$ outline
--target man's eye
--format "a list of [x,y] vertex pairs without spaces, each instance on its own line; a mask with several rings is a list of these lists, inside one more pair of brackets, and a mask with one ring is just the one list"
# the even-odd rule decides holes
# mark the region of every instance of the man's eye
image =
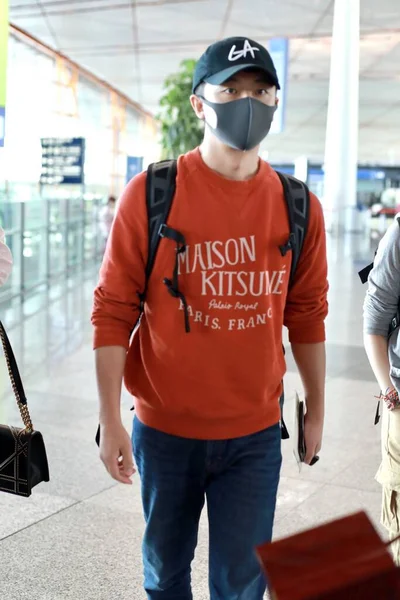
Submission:
[[236,94],[236,89],[232,88],[227,88],[226,90],[225,88],[225,93],[228,94]]
[[265,95],[269,93],[269,89],[261,89],[256,92],[260,95]]

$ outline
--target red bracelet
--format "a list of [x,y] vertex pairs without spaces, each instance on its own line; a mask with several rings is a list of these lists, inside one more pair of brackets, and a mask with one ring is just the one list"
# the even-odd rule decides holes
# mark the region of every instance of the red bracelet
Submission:
[[387,407],[390,411],[394,410],[400,407],[400,403],[399,396],[397,390],[388,388],[384,395],[381,391],[380,399],[384,401]]

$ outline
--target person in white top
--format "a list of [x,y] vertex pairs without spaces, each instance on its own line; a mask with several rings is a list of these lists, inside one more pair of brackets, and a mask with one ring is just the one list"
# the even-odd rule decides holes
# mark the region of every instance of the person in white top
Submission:
[[5,235],[4,231],[0,226],[0,286],[3,286],[6,282],[11,272],[13,263],[11,251],[8,247],[5,242]]
[[114,196],[110,196],[108,199],[107,205],[104,206],[100,212],[99,217],[100,230],[104,240],[105,245],[107,242],[115,216],[116,204],[116,199]]

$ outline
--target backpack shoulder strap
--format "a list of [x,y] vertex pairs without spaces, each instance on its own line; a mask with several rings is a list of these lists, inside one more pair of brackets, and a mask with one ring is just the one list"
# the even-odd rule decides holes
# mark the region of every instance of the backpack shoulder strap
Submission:
[[361,270],[358,273],[359,276],[362,284],[363,284],[367,283],[370,274],[374,266],[374,262],[372,262]]
[[[374,254],[374,261],[372,262],[361,270],[358,273],[359,276],[362,284],[366,284],[368,282],[369,276],[374,267],[375,258],[378,250],[376,250]],[[400,227],[400,214],[396,215],[395,219]]]
[[290,276],[289,281],[289,287],[292,286],[297,266],[303,247],[308,228],[310,207],[310,193],[306,184],[299,180],[289,175],[276,171],[277,174],[282,184],[287,207],[290,231],[290,237],[287,246],[281,250],[292,250],[292,259]]
[[[288,242],[280,248],[282,255],[285,255],[291,249],[292,255],[291,269],[289,279],[289,288],[292,286],[297,266],[304,243],[308,227],[310,207],[310,195],[308,187],[302,182],[291,176],[276,171],[282,185],[287,208],[290,234]],[[282,439],[289,439],[290,436],[283,417],[284,395],[284,389],[282,386],[282,394],[280,399],[281,419],[281,435]]]
[[145,291],[143,295],[143,300],[147,290],[147,284],[153,268],[160,240],[160,229],[166,222],[169,215],[176,189],[177,164],[177,160],[168,160],[152,164],[148,167],[146,183],[146,202],[148,221],[148,255],[146,267],[146,284]]

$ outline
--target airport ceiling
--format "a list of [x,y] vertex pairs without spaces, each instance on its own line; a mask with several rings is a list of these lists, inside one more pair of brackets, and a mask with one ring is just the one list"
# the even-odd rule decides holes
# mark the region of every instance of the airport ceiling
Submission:
[[[285,132],[269,138],[266,146],[272,161],[291,161],[304,154],[317,161],[323,159],[325,135],[334,0],[10,0],[10,22],[64,54],[104,79],[152,112],[156,114],[165,76],[177,70],[182,59],[198,57],[207,45],[222,37],[237,35],[249,37],[265,43],[272,37],[287,36],[290,40],[290,59]],[[360,121],[359,160],[364,163],[400,164],[400,0],[361,0]]]

